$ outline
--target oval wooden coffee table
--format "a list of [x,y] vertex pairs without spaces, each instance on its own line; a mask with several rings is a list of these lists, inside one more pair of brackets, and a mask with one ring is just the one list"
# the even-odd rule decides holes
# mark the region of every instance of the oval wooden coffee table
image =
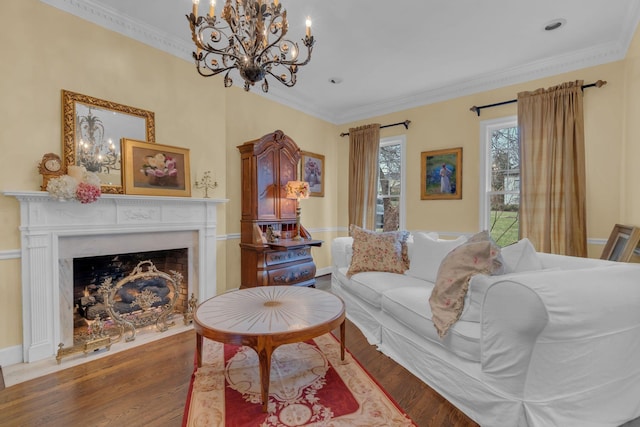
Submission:
[[345,303],[338,297],[326,291],[306,287],[286,286],[266,286],[238,290],[222,294],[209,299],[197,307],[194,316],[194,328],[196,332],[197,362],[199,368],[202,363],[202,346],[204,337],[218,342],[251,347],[257,352],[260,366],[262,408],[266,413],[268,404],[271,358],[273,352],[279,345],[305,341],[332,331],[340,325],[341,357],[344,361],[345,329]]

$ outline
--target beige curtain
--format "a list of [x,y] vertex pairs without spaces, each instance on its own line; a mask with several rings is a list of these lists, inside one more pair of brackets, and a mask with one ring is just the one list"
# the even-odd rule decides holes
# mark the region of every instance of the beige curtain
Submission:
[[368,229],[375,229],[375,213],[377,193],[378,167],[380,124],[371,124],[349,129],[350,142],[349,157],[349,223]]
[[585,163],[582,81],[564,83],[555,87],[518,94],[518,121],[521,150],[521,186],[520,227],[521,237],[527,237],[539,251],[543,252],[577,256],[587,256],[586,240]]

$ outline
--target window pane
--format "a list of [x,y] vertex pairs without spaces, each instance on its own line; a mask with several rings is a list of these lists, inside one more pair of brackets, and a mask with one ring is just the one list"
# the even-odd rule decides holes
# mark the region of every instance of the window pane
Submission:
[[489,159],[490,159],[489,206],[491,211],[489,218],[489,228],[492,238],[501,246],[505,246],[517,241],[519,232],[519,220],[520,162],[518,132],[516,125],[492,130],[491,137]]
[[399,229],[401,182],[402,167],[401,158],[401,144],[392,144],[390,145],[381,145],[379,152],[379,169],[378,196],[376,208],[376,220],[375,229],[379,231],[394,231]]

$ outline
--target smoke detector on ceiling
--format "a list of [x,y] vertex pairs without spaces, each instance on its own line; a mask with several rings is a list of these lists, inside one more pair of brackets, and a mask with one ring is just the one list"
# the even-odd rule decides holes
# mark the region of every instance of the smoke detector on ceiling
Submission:
[[551,31],[556,30],[566,25],[566,20],[562,18],[552,20],[544,25],[544,30],[547,31]]

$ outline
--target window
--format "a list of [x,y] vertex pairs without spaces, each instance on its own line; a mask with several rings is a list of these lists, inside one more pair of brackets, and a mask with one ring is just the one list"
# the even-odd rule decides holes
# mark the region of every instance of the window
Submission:
[[520,149],[516,116],[481,122],[481,161],[480,200],[480,225],[483,230],[489,230],[492,237],[498,245],[505,246],[517,241],[519,237],[520,168]]
[[380,143],[379,158],[379,170],[378,191],[376,209],[376,218],[375,229],[379,231],[392,231],[404,229],[405,216],[404,207],[405,167],[405,136],[386,138],[381,139]]

